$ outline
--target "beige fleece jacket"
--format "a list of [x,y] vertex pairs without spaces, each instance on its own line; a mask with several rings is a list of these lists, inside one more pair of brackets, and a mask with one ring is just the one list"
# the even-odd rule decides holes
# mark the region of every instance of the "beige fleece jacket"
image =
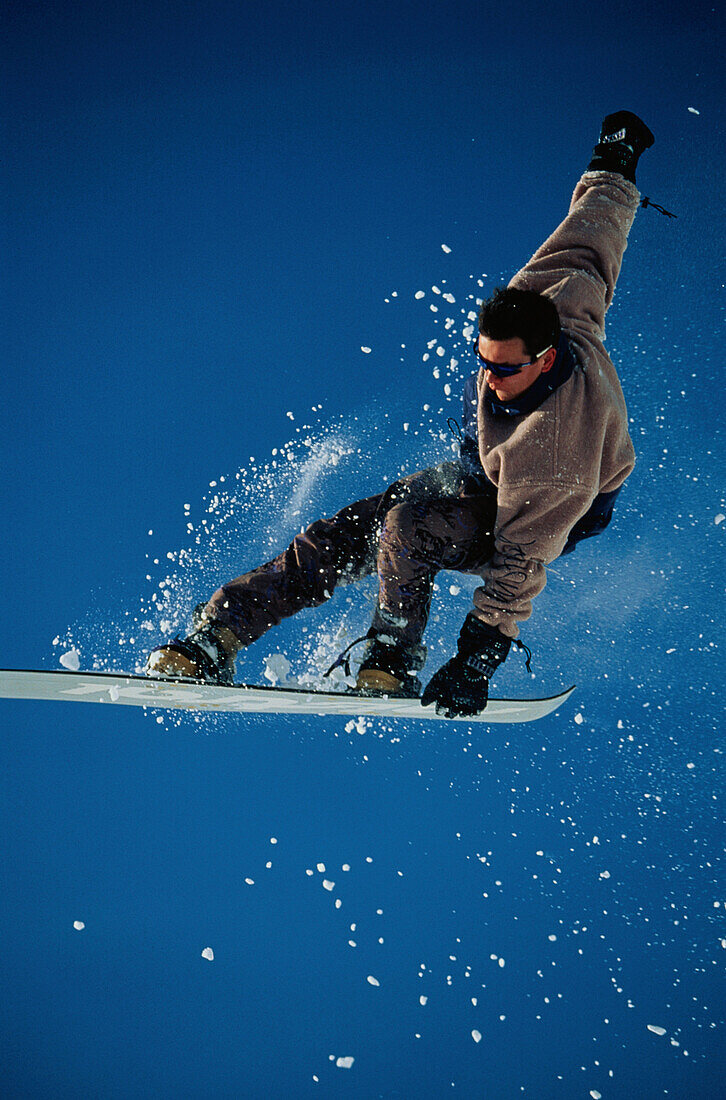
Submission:
[[518,633],[518,623],[530,617],[533,600],[546,585],[546,566],[561,554],[572,526],[586,513],[598,493],[615,490],[624,482],[634,466],[634,450],[628,431],[626,406],[618,376],[603,345],[605,312],[611,303],[629,231],[641,198],[635,186],[616,173],[587,172],[577,184],[567,217],[509,284],[515,288],[536,290],[554,300],[577,364],[573,374],[533,412],[512,417],[493,415],[484,399],[486,387],[483,370],[478,377],[478,441],[480,458],[488,479],[497,487],[497,514],[494,534],[495,552],[481,572],[483,585],[474,592],[475,614],[513,639]]

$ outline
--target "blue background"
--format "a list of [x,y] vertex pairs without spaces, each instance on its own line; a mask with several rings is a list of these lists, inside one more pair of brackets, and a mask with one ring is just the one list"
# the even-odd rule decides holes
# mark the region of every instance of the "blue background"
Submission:
[[[3,305],[0,665],[51,669],[74,646],[84,668],[129,669],[223,579],[259,563],[305,523],[451,452],[445,418],[459,413],[466,312],[521,264],[562,216],[605,113],[623,107],[640,112],[658,139],[638,170],[642,191],[678,214],[677,222],[640,211],[609,320],[608,343],[627,396],[639,461],[609,533],[556,565],[523,636],[536,653],[533,682],[514,656],[496,679],[497,695],[548,694],[576,680],[579,692],[560,713],[533,726],[479,727],[305,719],[176,718],[133,710],[3,702],[0,709],[3,969],[0,1020],[3,1094],[10,1097],[588,1097],[713,1097],[724,1094],[724,963],[722,667],[723,487],[723,12],[709,3],[653,4],[325,3],[10,4],[4,46],[4,245],[8,260]],[[287,623],[244,655],[239,674],[260,680],[266,655],[284,652],[296,677],[314,671],[367,624],[371,585]],[[429,632],[432,668],[451,651],[472,584],[442,576]]]

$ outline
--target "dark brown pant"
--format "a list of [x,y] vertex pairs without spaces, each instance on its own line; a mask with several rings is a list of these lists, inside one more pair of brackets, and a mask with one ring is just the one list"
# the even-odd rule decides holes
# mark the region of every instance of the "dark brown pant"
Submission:
[[349,504],[331,518],[315,521],[273,560],[221,586],[206,606],[207,616],[228,626],[245,647],[265,633],[269,628],[302,609],[319,605],[330,598],[336,586],[378,572],[379,596],[371,627],[377,635],[389,637],[418,654],[421,665],[426,654],[421,642],[428,618],[434,578],[441,568],[476,574],[492,554],[496,496],[494,487],[466,484],[460,464],[451,462],[416,473],[391,485],[384,493]]

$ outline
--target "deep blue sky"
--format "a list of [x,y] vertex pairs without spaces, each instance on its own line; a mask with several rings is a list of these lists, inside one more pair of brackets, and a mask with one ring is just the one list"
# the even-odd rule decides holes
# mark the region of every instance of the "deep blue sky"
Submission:
[[[447,453],[445,418],[457,413],[464,366],[444,372],[473,297],[513,273],[561,217],[606,112],[625,106],[642,114],[657,136],[638,173],[641,190],[679,215],[677,222],[643,210],[632,233],[607,339],[626,391],[639,460],[612,532],[555,567],[524,636],[536,652],[534,684],[514,657],[497,679],[499,693],[544,693],[578,681],[576,703],[536,726],[484,731],[401,724],[346,731],[345,720],[157,720],[138,711],[5,703],[0,707],[3,971],[0,1053],[4,1093],[12,1097],[522,1097],[716,1097],[724,1077],[722,688],[723,434],[723,12],[710,4],[325,3],[11,4],[3,38],[3,346],[0,666],[54,668],[65,644],[78,646],[83,666],[130,667],[224,577],[257,563],[307,521]],[[370,591],[290,623],[251,652],[240,673],[259,679],[266,654],[283,650],[299,675],[334,649],[337,624],[364,628]],[[430,634],[432,666],[450,651],[472,587],[443,577]],[[431,340],[448,349],[438,379]],[[338,1068],[330,1055],[356,1057],[352,1069]]]

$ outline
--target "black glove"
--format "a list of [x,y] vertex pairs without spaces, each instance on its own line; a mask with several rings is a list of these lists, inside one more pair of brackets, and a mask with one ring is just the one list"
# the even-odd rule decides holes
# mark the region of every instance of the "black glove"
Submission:
[[444,714],[447,718],[472,716],[481,713],[487,705],[489,680],[498,666],[505,660],[511,645],[511,640],[495,628],[489,626],[473,614],[469,614],[464,623],[459,637],[457,655],[452,658],[435,673],[424,691],[421,702],[425,706],[436,703],[436,714]]

